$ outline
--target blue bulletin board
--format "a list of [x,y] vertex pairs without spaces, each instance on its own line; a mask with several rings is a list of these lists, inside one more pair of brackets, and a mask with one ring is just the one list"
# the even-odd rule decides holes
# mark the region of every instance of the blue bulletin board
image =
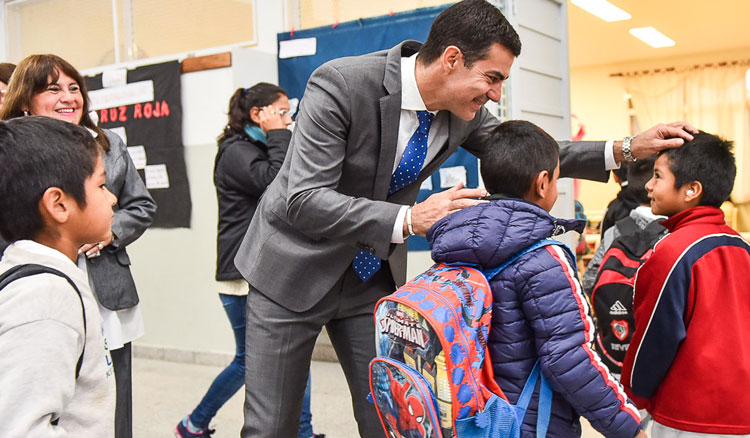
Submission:
[[[341,23],[335,25],[278,34],[279,50],[280,56],[282,42],[315,38],[313,54],[278,59],[279,85],[287,91],[290,98],[302,99],[306,84],[313,71],[327,61],[344,56],[354,56],[390,48],[405,40],[424,41],[428,35],[430,27],[436,16],[451,4],[441,6],[419,9],[411,11]],[[433,193],[449,188],[441,186],[456,177],[465,178],[467,187],[478,187],[478,163],[477,158],[460,148],[424,183],[418,197],[418,203]],[[427,241],[421,237],[414,236],[408,239],[409,250],[428,250]]]

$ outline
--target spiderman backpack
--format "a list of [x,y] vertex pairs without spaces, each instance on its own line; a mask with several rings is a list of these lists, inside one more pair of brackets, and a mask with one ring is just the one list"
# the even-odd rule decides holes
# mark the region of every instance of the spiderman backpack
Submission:
[[467,265],[438,263],[377,303],[375,310],[377,356],[370,364],[370,394],[388,438],[448,438],[501,437],[516,438],[520,437],[520,427],[537,381],[541,377],[539,411],[537,422],[537,437],[545,437],[551,409],[552,392],[537,362],[516,405],[511,405],[495,381],[487,345],[491,315],[492,294],[488,281],[524,254],[549,244],[565,245],[555,240],[543,240],[517,254],[501,266],[484,272]]

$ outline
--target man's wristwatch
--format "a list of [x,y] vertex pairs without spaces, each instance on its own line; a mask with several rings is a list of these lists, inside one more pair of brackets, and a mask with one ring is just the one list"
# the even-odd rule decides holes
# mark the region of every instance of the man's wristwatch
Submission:
[[410,237],[416,235],[414,232],[412,222],[412,208],[410,205],[407,209],[406,214],[407,229]]
[[634,162],[638,160],[632,155],[631,150],[631,142],[635,136],[628,136],[623,139],[622,144],[622,152],[624,157],[627,162]]

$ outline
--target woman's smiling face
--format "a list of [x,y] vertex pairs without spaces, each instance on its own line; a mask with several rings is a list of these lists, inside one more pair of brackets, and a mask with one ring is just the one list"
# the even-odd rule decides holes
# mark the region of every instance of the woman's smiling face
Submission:
[[65,121],[79,125],[82,116],[83,98],[81,93],[80,86],[76,81],[58,69],[58,79],[54,83],[52,77],[49,78],[49,82],[46,89],[37,94],[32,97],[30,105],[30,110],[31,114],[49,117]]

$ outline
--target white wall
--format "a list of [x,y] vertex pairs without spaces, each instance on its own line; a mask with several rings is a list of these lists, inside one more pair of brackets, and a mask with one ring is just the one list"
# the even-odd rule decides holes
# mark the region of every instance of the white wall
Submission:
[[213,167],[216,150],[216,139],[226,123],[228,102],[236,88],[249,86],[260,81],[277,83],[276,46],[276,33],[283,31],[283,3],[260,1],[257,6],[257,46],[232,50],[233,67],[189,73],[181,75],[183,118],[183,142],[193,208],[190,229],[150,229],[128,248],[133,263],[132,269],[139,291],[146,330],[146,334],[136,342],[136,351],[154,352],[151,347],[206,352],[232,353],[234,349],[233,335],[217,294],[217,286],[214,280],[216,261],[217,204],[213,180]]

